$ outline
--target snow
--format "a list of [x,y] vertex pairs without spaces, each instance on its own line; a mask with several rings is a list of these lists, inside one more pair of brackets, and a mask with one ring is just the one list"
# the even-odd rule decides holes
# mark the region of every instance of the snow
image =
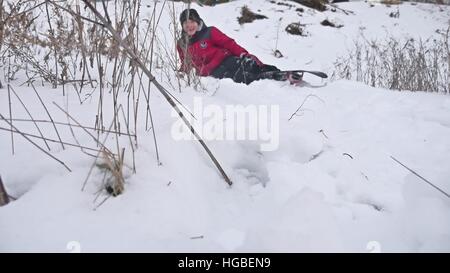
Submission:
[[[94,201],[103,175],[95,170],[84,191],[80,191],[93,160],[75,148],[62,149],[58,143],[51,144],[51,153],[71,167],[72,173],[15,134],[15,155],[11,155],[11,138],[8,132],[0,131],[0,173],[10,195],[19,198],[0,209],[0,252],[68,252],[74,249],[86,252],[368,252],[375,249],[384,252],[450,252],[450,200],[394,161],[392,156],[446,192],[450,192],[450,172],[446,165],[450,160],[450,97],[446,95],[404,91],[400,92],[375,88],[353,81],[336,80],[325,84],[313,76],[304,75],[312,86],[294,87],[287,84],[265,80],[247,86],[227,80],[202,79],[207,92],[199,92],[190,87],[172,93],[191,110],[199,98],[204,107],[213,106],[224,111],[230,105],[278,106],[279,112],[279,133],[277,150],[264,150],[258,141],[242,140],[206,140],[234,184],[229,188],[197,141],[175,141],[171,131],[177,120],[162,96],[153,89],[150,100],[155,122],[161,165],[157,164],[152,133],[145,130],[144,103],[138,129],[139,147],[136,153],[136,174],[125,167],[126,186],[124,194],[110,198],[98,208],[99,200]],[[286,69],[299,67],[332,72],[333,61],[347,50],[362,30],[366,37],[384,39],[387,33],[400,37],[409,36],[426,38],[447,27],[450,7],[425,4],[412,5],[408,3],[391,7],[361,2],[341,3],[339,7],[356,13],[347,15],[339,11],[320,13],[306,8],[301,17],[292,9],[265,1],[239,0],[211,8],[194,6],[208,25],[214,25],[264,61]],[[98,97],[94,96],[81,105],[70,87],[65,98],[60,89],[54,90],[49,84],[37,87],[54,119],[65,122],[67,118],[52,102],[68,108],[78,122],[94,126]],[[29,86],[19,86],[19,81],[11,83],[35,119],[49,119]],[[236,19],[243,5],[253,6],[258,3],[260,12],[270,18],[239,26]],[[298,20],[307,25],[308,37],[291,36],[284,31],[285,25]],[[0,89],[0,114],[9,118],[7,89]],[[74,128],[78,141],[94,149],[96,143],[80,129]],[[271,55],[277,35],[277,20],[281,17],[278,46],[285,58],[278,59]],[[29,118],[21,106],[13,96],[13,118]],[[57,138],[51,124],[40,124],[46,138]],[[38,134],[32,123],[14,122],[23,131]],[[343,24],[339,29],[321,26],[320,22],[327,18]],[[128,138],[121,138],[126,149],[125,164],[132,166]],[[111,120],[111,99],[105,101],[105,127]],[[62,138],[74,143],[70,131],[59,125]],[[400,10],[400,18],[389,18],[389,12]],[[167,26],[169,18],[162,16],[161,26]],[[119,100],[126,103],[126,94],[119,94]],[[304,101],[298,115],[290,117]],[[114,147],[114,139],[110,136],[107,143]],[[10,128],[3,120],[0,127]],[[185,7],[177,3],[178,12]],[[149,15],[152,8],[144,10]]]

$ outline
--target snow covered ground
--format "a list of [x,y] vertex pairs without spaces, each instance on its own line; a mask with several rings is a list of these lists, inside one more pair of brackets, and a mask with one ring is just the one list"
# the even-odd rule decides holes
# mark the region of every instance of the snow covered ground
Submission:
[[[287,84],[265,80],[246,86],[227,80],[202,79],[208,92],[199,92],[186,86],[181,93],[173,92],[181,102],[193,110],[196,102],[201,101],[203,107],[198,114],[210,105],[224,111],[227,106],[266,106],[279,108],[278,131],[275,135],[278,146],[275,150],[263,150],[259,142],[239,140],[208,140],[208,144],[234,183],[232,187],[228,187],[198,143],[193,141],[174,141],[173,130],[176,119],[162,96],[152,90],[151,101],[162,165],[157,164],[152,134],[142,125],[138,128],[139,148],[136,152],[136,175],[127,169],[125,194],[108,200],[95,210],[94,198],[103,176],[96,170],[82,193],[81,188],[93,160],[75,148],[62,150],[59,144],[51,144],[52,154],[63,161],[72,169],[71,173],[19,136],[15,136],[15,156],[11,155],[11,135],[0,130],[0,174],[10,195],[19,199],[0,209],[0,251],[68,252],[72,250],[90,251],[161,252],[369,252],[409,252],[450,251],[450,200],[394,161],[391,155],[448,193],[450,189],[450,168],[446,167],[450,160],[450,97],[439,94],[400,92],[373,88],[357,82],[339,80],[325,84],[316,78],[305,75],[312,86],[294,87]],[[382,39],[389,35],[427,38],[435,34],[436,29],[447,29],[450,7],[424,4],[391,6],[355,2],[339,4],[340,8],[355,12],[349,16],[338,10],[321,13],[306,8],[301,16],[292,8],[258,0],[239,0],[211,8],[195,6],[207,24],[216,26],[262,60],[285,69],[302,68],[321,70],[331,74],[336,57],[346,52],[362,31],[366,37]],[[40,86],[38,90],[48,106],[54,119],[63,122],[68,119],[52,103],[69,106],[72,115],[83,124],[93,126],[97,107],[97,95],[80,105],[75,94],[62,97],[62,91]],[[32,90],[18,83],[12,85],[37,120],[48,118]],[[239,26],[237,19],[241,8],[245,3],[252,8],[257,2],[260,12],[270,18]],[[288,35],[284,30],[285,25],[300,20],[310,35],[306,37]],[[7,89],[0,91],[0,114],[9,118]],[[13,116],[27,119],[27,114],[13,96]],[[96,147],[89,136],[75,128],[78,141],[90,147]],[[16,122],[22,131],[38,134],[33,124]],[[320,22],[326,18],[342,24],[342,28],[323,27]],[[50,123],[42,127],[46,137],[57,138]],[[272,54],[278,35],[278,48],[285,57],[278,60]],[[170,19],[163,16],[160,24],[163,32]],[[61,129],[63,139],[71,139],[70,131]],[[389,18],[389,13],[398,9],[400,18]],[[130,156],[124,158],[128,166],[132,164]],[[303,102],[297,116],[291,117]],[[9,128],[2,120],[0,127]]]

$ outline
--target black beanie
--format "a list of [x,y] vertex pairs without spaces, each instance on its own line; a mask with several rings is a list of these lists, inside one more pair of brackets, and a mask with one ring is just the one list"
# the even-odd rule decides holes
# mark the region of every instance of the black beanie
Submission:
[[[183,23],[189,19],[194,21],[200,24],[202,20],[199,15],[197,11],[194,9],[186,9],[181,13],[180,18],[180,22],[182,26],[183,24]],[[188,18],[188,14],[189,12],[189,16]]]

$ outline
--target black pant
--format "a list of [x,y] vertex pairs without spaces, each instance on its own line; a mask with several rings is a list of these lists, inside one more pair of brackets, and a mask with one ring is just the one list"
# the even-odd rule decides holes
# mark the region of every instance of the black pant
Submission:
[[220,79],[226,78],[230,78],[234,81],[238,83],[242,83],[249,84],[255,80],[259,80],[263,78],[261,73],[271,71],[280,71],[277,67],[270,65],[258,66],[256,62],[252,60],[245,60],[235,56],[229,56],[223,60],[221,64],[211,73],[211,76]]

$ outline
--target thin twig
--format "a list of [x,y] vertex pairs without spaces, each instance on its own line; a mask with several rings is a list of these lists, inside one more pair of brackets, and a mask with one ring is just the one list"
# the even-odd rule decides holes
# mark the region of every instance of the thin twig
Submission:
[[[92,165],[91,166],[87,176],[83,184],[81,191],[84,191],[85,188],[92,172],[94,168],[98,158],[100,155],[102,151],[103,150],[99,150]],[[109,132],[108,132],[105,137],[103,142],[99,144],[102,144],[101,145],[102,149],[106,150],[107,149],[105,145],[104,145],[106,142],[108,138],[109,134]],[[110,131],[113,125],[113,122],[112,121],[109,127],[109,129]],[[99,143],[98,138],[97,141]]]
[[[55,68],[55,73],[56,77],[53,83],[53,88],[57,88],[58,80],[57,81],[58,73],[58,64],[57,51],[56,44],[53,43],[54,48]],[[49,31],[51,36],[51,40],[55,40],[55,37],[53,28],[50,20],[50,16],[48,8],[48,3],[46,0],[45,4],[45,8],[47,17],[48,27],[49,25]]]
[[68,8],[66,8],[54,2],[55,1],[46,0],[46,2],[50,3],[55,6],[75,16],[92,23],[100,26],[105,27],[104,24],[101,23],[83,16],[80,14],[75,13],[74,11]]
[[65,144],[65,145],[79,148],[94,151],[100,151],[97,149],[91,148],[79,145],[80,144],[74,144],[66,142],[63,142],[59,140],[55,140],[53,139],[47,138],[32,134],[21,132],[15,130],[7,129],[9,128],[0,127],[0,130],[14,133],[19,134],[20,134],[34,138],[43,139],[50,142],[57,143]]
[[106,199],[103,199],[96,207],[95,206],[93,210],[95,211],[96,210],[108,200],[112,195],[109,195],[104,198]]
[[232,185],[231,181],[217,160],[202,139],[198,134],[194,128],[186,118],[171,97],[167,93],[166,89],[158,82],[142,61],[130,47],[125,42],[119,34],[98,10],[94,7],[90,1],[86,0],[82,0],[86,5],[105,26],[109,31],[118,44],[122,47],[129,56],[132,61],[136,63],[144,72],[147,76],[153,83],[168,102],[171,106],[178,114],[188,128],[190,128],[191,132],[196,138],[200,143],[218,169],[227,184]]
[[[87,126],[82,125],[82,126],[79,125],[62,122],[53,121],[53,122],[50,120],[34,120],[34,122],[41,123],[54,123],[55,125],[74,126],[72,127],[82,128],[90,130],[97,130],[97,129],[93,127]],[[33,120],[29,119],[25,119],[15,118],[16,119],[12,119],[12,121],[21,122],[30,122]],[[117,132],[118,133],[121,135],[130,136],[134,137],[136,135],[134,134],[128,133],[120,131],[121,132]],[[115,132],[117,131],[109,131],[105,129],[104,132],[117,133]]]
[[[100,144],[99,140],[86,129],[75,119],[66,111],[62,108],[55,102],[52,103],[56,106],[63,112],[72,120],[78,125],[95,141],[96,141],[97,144]],[[106,150],[112,154],[113,154],[110,150],[103,146]]]
[[30,112],[24,103],[19,96],[11,86],[11,89],[13,93],[19,101],[23,107],[34,124],[39,133],[44,141],[44,142],[46,146],[49,151],[51,150],[49,145],[48,144],[45,140],[44,136],[36,122],[34,122],[34,119]]
[[316,95],[311,94],[307,95],[301,104],[291,116],[288,120],[289,121],[295,116],[297,115],[298,111],[302,108],[305,103],[310,97],[314,97],[318,99],[323,102],[323,100],[319,97]]
[[136,173],[135,155],[135,151],[134,146],[132,142],[132,139],[129,133],[129,124],[126,120],[125,112],[124,111],[122,106],[121,109],[124,121],[126,125],[127,130],[129,138],[130,145],[132,152],[133,168],[133,172]]
[[4,120],[7,123],[16,131],[20,134],[27,140],[36,147],[47,155],[55,160],[62,165],[68,170],[71,172],[71,170],[65,163],[58,159],[54,156],[50,154],[50,153],[46,151],[34,142],[23,133],[19,130],[11,123],[1,114],[0,113],[0,118]]
[[37,91],[33,83],[31,83],[31,85],[41,104],[45,110],[54,128],[58,138],[60,142],[63,149],[63,150],[65,149],[64,144],[63,144],[59,133],[57,129],[54,121],[41,97]]
[[354,159],[351,155],[347,153],[343,153],[343,155],[350,157],[352,159]]
[[330,6],[339,10],[343,11],[346,15],[353,14],[354,14],[354,12],[350,10],[346,10],[339,7],[335,4],[330,4],[332,3],[328,4]]
[[392,159],[402,166],[415,175],[425,182],[427,183],[434,188],[443,194],[448,198],[450,198],[450,195],[438,187],[431,183],[431,182],[424,178],[416,172],[408,167],[392,156],[390,156]]
[[[8,85],[8,92],[9,110],[9,115],[11,126],[11,130],[12,130],[13,125],[12,124],[12,108],[10,90],[11,88],[9,82]],[[15,152],[14,145],[14,134],[11,131],[11,138],[12,152],[13,156]]]

